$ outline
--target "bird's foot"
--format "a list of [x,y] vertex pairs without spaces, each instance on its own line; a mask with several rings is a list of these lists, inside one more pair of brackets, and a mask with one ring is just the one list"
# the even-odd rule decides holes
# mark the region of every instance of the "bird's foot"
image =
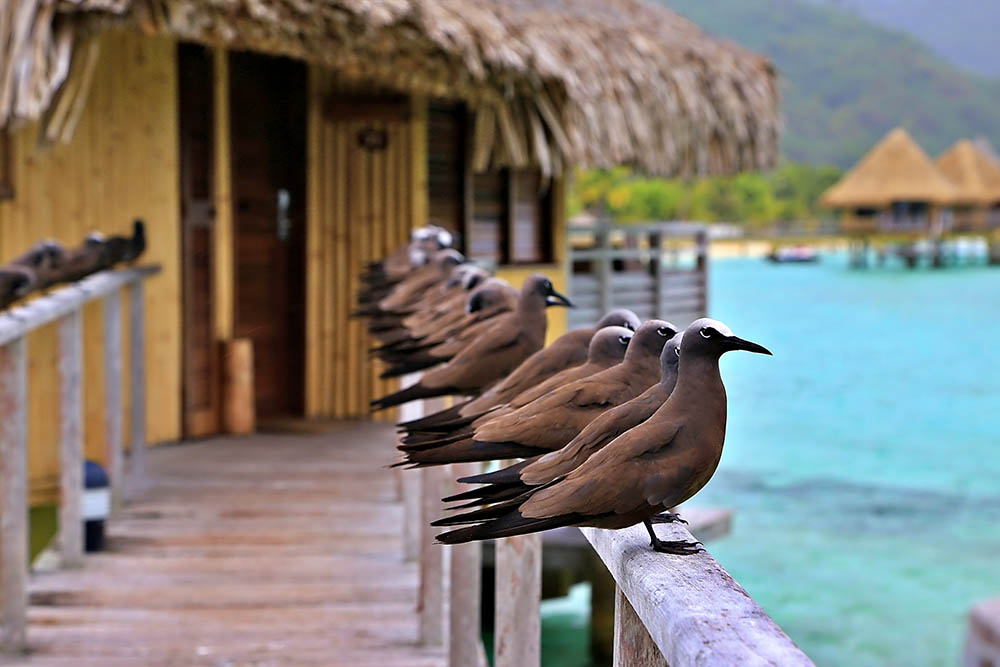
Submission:
[[700,542],[680,541],[668,541],[656,539],[650,543],[653,550],[662,553],[677,555],[691,555],[705,551]]
[[656,524],[679,523],[686,525],[689,523],[678,515],[680,514],[670,512],[664,512],[651,517],[651,523]]

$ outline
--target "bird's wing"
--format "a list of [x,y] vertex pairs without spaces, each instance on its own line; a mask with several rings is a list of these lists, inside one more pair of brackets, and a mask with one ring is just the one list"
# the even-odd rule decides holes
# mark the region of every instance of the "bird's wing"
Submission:
[[662,420],[657,422],[648,421],[628,431],[614,440],[561,480],[541,489],[525,501],[520,510],[524,516],[538,518],[570,514],[593,516],[612,514],[626,514],[662,503],[664,489],[675,481],[678,474],[683,474],[681,467],[672,465],[673,443],[681,429],[680,423]]
[[426,373],[421,382],[429,387],[446,386],[454,386],[463,388],[470,384],[474,386],[485,377],[495,377],[494,368],[497,362],[498,355],[503,355],[522,343],[523,333],[517,326],[502,326],[487,332],[478,337],[447,363]]

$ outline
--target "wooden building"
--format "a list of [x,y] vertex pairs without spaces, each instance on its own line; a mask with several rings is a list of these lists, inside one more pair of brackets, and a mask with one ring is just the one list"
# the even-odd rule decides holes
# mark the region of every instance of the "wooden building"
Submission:
[[[344,0],[81,0],[71,3],[23,0],[0,7],[0,129],[0,259],[8,259],[44,237],[75,245],[89,231],[125,232],[135,217],[146,220],[149,240],[145,260],[164,267],[147,288],[148,437],[153,443],[218,433],[223,346],[236,337],[254,342],[257,416],[362,417],[371,398],[390,389],[369,367],[363,326],[348,318],[361,265],[406,241],[410,229],[431,219],[460,233],[461,248],[516,284],[528,272],[542,270],[565,283],[563,192],[571,166],[629,163],[651,174],[692,175],[762,168],[775,162],[779,126],[775,74],[768,60],[710,37],[667,9],[635,0],[558,0],[542,3],[469,0],[348,2]],[[30,336],[30,453],[33,502],[51,499],[57,477],[57,423],[47,415],[58,392],[54,327]],[[86,450],[102,459],[101,315],[93,308],[86,313]],[[559,334],[566,314],[553,313],[549,335]]]
[[989,157],[969,140],[964,139],[957,142],[937,158],[936,163],[938,167],[958,190],[954,204],[954,217],[953,230],[958,231],[984,231],[988,229],[1000,227],[1000,166]]
[[940,235],[951,228],[951,206],[958,195],[957,189],[905,130],[897,127],[876,144],[870,151],[835,184],[822,195],[821,203],[840,212],[842,229],[845,233],[864,236],[874,234],[911,235]]

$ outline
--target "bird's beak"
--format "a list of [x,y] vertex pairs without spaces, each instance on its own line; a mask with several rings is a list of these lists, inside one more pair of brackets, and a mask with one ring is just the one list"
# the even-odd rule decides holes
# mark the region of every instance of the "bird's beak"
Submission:
[[574,307],[574,304],[565,296],[552,289],[546,297],[546,306],[555,306]]
[[764,354],[773,356],[771,352],[766,348],[756,343],[735,336],[731,336],[726,339],[729,349],[734,350],[742,350],[750,352]]

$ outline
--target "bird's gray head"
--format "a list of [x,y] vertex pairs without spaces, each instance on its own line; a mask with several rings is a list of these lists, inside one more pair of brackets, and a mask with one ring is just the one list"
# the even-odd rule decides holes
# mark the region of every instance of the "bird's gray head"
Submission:
[[443,228],[438,228],[435,237],[438,247],[443,249],[452,247],[454,240],[452,233]]
[[461,253],[453,249],[445,249],[435,252],[432,256],[432,262],[445,271],[449,271],[454,267],[459,265],[465,263],[466,259]]
[[513,289],[505,280],[493,277],[486,280],[472,291],[466,302],[466,312],[470,314],[502,306],[512,301]]
[[521,297],[522,302],[528,305],[536,305],[544,307],[553,306],[560,306],[573,307],[572,301],[555,290],[550,279],[543,274],[532,274],[523,282]]
[[51,239],[41,241],[41,247],[46,257],[50,262],[57,263],[65,256],[65,250],[61,244]]
[[24,267],[14,266],[0,268],[0,283],[4,283],[7,293],[19,296],[23,296],[31,291],[35,280],[33,271]]
[[628,328],[616,326],[610,326],[599,329],[590,342],[588,350],[588,362],[608,366],[619,363],[623,360],[633,338],[634,333]]
[[661,376],[661,384],[668,385],[672,391],[673,386],[676,382],[679,364],[681,342],[683,338],[683,333],[677,333],[665,344],[660,356]]
[[412,229],[410,237],[412,242],[417,242],[427,240],[433,238],[435,234],[435,229],[431,226],[425,226]]
[[728,326],[719,321],[708,318],[701,318],[691,323],[685,330],[681,348],[681,359],[697,356],[716,359],[726,352],[734,350],[742,350],[757,353],[772,355],[770,351],[758,344],[735,336]]
[[471,267],[464,275],[462,279],[462,286],[466,291],[470,291],[479,286],[490,277],[488,272],[481,268],[477,267]]
[[635,313],[627,309],[614,309],[603,316],[597,323],[595,328],[599,329],[610,326],[621,326],[634,331],[639,328],[641,321]]
[[666,321],[653,319],[645,322],[636,330],[633,342],[625,358],[643,363],[647,360],[658,359],[666,343],[678,332],[678,327]]
[[102,233],[98,232],[93,232],[88,234],[84,242],[86,246],[94,247],[103,244],[105,241],[105,237]]

